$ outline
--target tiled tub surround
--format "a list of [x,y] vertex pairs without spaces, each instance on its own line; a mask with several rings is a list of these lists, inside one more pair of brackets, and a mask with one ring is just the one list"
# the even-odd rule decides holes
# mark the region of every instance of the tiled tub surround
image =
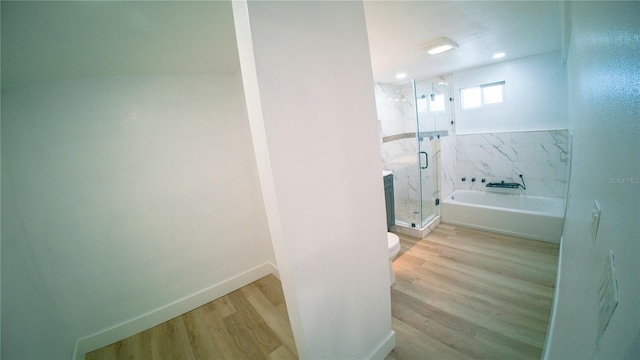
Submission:
[[440,160],[439,165],[440,171],[439,175],[440,187],[440,193],[441,199],[448,197],[456,188],[457,169],[456,158],[456,140],[457,136],[449,136],[440,139],[439,146],[440,144],[439,150]]
[[[566,188],[570,158],[570,141],[568,131],[564,130],[543,131],[458,135],[455,141],[456,174],[455,183],[455,189],[517,193],[535,196],[566,198]],[[486,183],[503,181],[520,183],[520,173],[524,178],[527,189],[509,189],[487,188]],[[485,183],[480,182],[482,178],[486,179]],[[470,180],[476,178],[475,183]],[[467,181],[462,181],[463,176]],[[447,181],[445,177],[443,184]]]

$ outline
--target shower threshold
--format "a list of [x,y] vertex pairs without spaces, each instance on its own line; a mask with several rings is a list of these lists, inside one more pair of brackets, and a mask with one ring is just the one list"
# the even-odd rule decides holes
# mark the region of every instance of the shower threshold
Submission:
[[413,224],[408,224],[398,221],[392,227],[392,232],[398,233],[416,238],[422,239],[428,235],[440,222],[440,216],[436,215],[433,215],[425,221],[426,225],[420,228],[410,226]]

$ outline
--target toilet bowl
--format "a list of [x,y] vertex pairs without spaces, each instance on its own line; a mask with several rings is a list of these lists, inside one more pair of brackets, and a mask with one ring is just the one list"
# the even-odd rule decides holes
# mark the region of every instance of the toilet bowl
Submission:
[[395,281],[395,276],[392,263],[393,260],[400,250],[401,246],[400,247],[400,242],[398,236],[392,233],[387,233],[388,243],[389,260],[390,282],[392,286]]

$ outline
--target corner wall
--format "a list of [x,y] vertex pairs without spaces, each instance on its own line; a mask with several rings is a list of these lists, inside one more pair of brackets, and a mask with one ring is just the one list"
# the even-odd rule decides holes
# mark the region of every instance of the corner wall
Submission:
[[[556,316],[545,359],[638,359],[638,336],[640,329],[640,210],[640,95],[637,88],[640,83],[640,49],[638,43],[639,30],[637,19],[640,9],[640,2],[570,2],[571,38],[568,61],[569,89],[569,130],[573,136],[573,154],[568,206],[563,236],[560,287],[556,292],[557,300]],[[598,288],[609,249],[614,252],[619,294],[619,302],[602,337],[597,341]],[[599,200],[602,210],[598,234],[595,242],[591,239],[590,226],[594,200]]]
[[384,194],[372,76],[363,6],[361,2],[267,2],[254,1],[233,3],[245,89],[256,152],[264,157],[259,167],[271,232],[295,339],[301,358],[384,358],[396,343],[391,320]]
[[[76,338],[81,340],[80,352],[90,350],[167,320],[223,294],[230,281],[246,282],[272,268],[274,261],[251,142],[240,76],[236,75],[134,76],[60,81],[2,93],[2,287],[2,356],[8,358],[70,358]],[[52,311],[42,321],[42,311]]]

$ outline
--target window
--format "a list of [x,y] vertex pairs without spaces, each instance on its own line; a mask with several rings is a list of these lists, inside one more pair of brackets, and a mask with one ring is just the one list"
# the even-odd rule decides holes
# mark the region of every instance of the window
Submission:
[[461,105],[462,109],[468,109],[479,108],[487,105],[503,103],[504,99],[504,91],[505,81],[501,82],[495,83],[460,89],[461,99]]
[[435,112],[444,111],[445,109],[445,102],[444,95],[442,94],[433,94],[431,98],[432,100],[430,104],[430,110],[431,112]]
[[464,109],[476,108],[482,105],[481,87],[473,87],[469,88],[461,89],[462,107]]
[[440,112],[445,110],[445,98],[443,94],[431,94],[429,97],[423,94],[421,98],[417,99],[417,104],[418,112]]

